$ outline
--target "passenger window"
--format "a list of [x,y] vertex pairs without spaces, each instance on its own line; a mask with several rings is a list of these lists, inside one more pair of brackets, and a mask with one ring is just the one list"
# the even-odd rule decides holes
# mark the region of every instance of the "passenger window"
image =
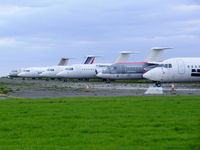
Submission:
[[161,64],[160,67],[164,67],[164,64]]
[[170,64],[167,64],[167,68],[170,68]]
[[54,69],[50,69],[50,71],[54,71]]
[[196,72],[196,69],[192,69],[192,72]]
[[[74,69],[72,68],[65,68],[65,70],[69,70],[70,71]],[[83,70],[83,69],[82,68],[82,70]]]
[[197,69],[197,72],[200,72],[200,69]]
[[172,64],[169,64],[169,68],[172,68]]

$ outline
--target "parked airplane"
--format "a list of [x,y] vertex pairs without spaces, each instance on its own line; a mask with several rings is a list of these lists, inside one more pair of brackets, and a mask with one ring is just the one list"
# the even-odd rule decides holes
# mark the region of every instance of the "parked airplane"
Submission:
[[[46,69],[46,70],[40,74],[40,77],[53,78],[58,78],[58,76],[56,76],[59,72],[63,71],[68,67],[64,66],[52,66],[47,68]],[[89,56],[85,56],[85,61],[84,59],[83,65],[85,65],[90,64],[90,65],[94,63],[94,61],[97,56],[91,55],[87,55]]]
[[148,71],[157,66],[159,61],[160,61],[163,54],[164,50],[168,49],[172,49],[170,48],[162,48],[156,47],[158,48],[152,48],[150,52],[146,58],[145,61],[141,62],[119,62],[110,66],[106,69],[97,73],[97,77],[109,80],[124,79],[142,79],[143,77],[144,72]]
[[18,74],[22,72],[24,69],[25,68],[21,68],[21,69],[12,70],[9,74],[8,77],[12,78],[19,77]]
[[[31,67],[27,68],[21,69],[21,72],[17,74],[19,75],[16,76],[21,77],[27,77],[34,78],[38,78],[40,77],[40,73],[41,75],[43,71],[44,72],[48,67]],[[69,58],[61,58],[60,63],[59,61],[58,66],[66,66],[68,64],[69,60]]]
[[[56,75],[59,77],[69,78],[80,79],[86,79],[97,78],[96,75],[98,71],[101,71],[107,67],[113,65],[111,64],[107,64],[104,63],[100,64],[95,64],[81,65],[83,64],[74,65],[66,67],[64,71],[62,71]],[[116,62],[120,62],[122,61],[127,62],[129,57],[132,52],[128,51],[122,51],[115,61]]]
[[[37,69],[37,67],[32,67],[28,68],[24,68],[13,70],[10,72],[8,76],[12,78],[13,77],[19,77],[19,74],[23,72],[30,72],[31,70],[35,70],[36,72]],[[59,61],[58,66],[67,65],[69,60],[68,58],[61,58],[60,63]],[[43,68],[46,68],[44,67],[38,67],[38,68],[42,68],[40,69],[39,70],[39,71]],[[22,73],[21,75],[23,75]]]
[[163,82],[185,82],[200,81],[200,58],[173,58],[164,61],[161,63],[155,68],[145,73],[143,76],[145,78],[153,81],[157,81],[158,83]]

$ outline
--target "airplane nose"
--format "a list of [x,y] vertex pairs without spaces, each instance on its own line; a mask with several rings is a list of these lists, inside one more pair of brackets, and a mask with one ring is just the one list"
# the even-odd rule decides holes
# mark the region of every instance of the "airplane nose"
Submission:
[[40,75],[41,77],[45,77],[45,73],[41,73]]
[[26,73],[19,73],[18,76],[21,77],[26,77]]
[[47,77],[48,75],[48,73],[44,72],[39,75],[42,77]]
[[102,78],[103,73],[102,75],[102,73],[97,73],[97,75],[96,76],[100,78]]
[[63,70],[62,72],[61,72],[57,74],[55,75],[59,77],[64,77],[65,73]]
[[145,78],[149,80],[151,80],[151,76],[152,77],[150,70],[149,72],[147,72],[143,74],[143,78]]
[[143,73],[143,77],[149,80],[156,81],[162,81],[163,71],[162,73],[162,68],[158,67],[159,68],[155,68],[149,71],[144,74]]
[[95,70],[96,76],[98,74],[98,70],[96,68]]

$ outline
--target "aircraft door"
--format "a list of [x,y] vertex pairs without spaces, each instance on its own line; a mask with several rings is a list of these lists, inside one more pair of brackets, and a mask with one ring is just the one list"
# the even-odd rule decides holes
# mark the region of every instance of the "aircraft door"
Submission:
[[120,68],[118,73],[125,73],[126,68],[125,67],[124,65],[120,65],[120,67],[118,68]]
[[163,71],[162,79],[165,81],[173,81],[174,80],[174,76],[173,65],[171,64],[165,64],[165,67],[162,67],[162,73]]
[[177,59],[178,69],[178,73],[180,74],[184,74],[185,72],[185,66],[184,61],[179,59],[178,61]]

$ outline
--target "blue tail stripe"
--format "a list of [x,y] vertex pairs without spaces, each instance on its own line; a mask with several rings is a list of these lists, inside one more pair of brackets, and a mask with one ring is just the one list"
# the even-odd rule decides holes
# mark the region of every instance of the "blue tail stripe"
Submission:
[[88,57],[85,62],[84,64],[89,64],[91,62],[92,58],[90,57]]

